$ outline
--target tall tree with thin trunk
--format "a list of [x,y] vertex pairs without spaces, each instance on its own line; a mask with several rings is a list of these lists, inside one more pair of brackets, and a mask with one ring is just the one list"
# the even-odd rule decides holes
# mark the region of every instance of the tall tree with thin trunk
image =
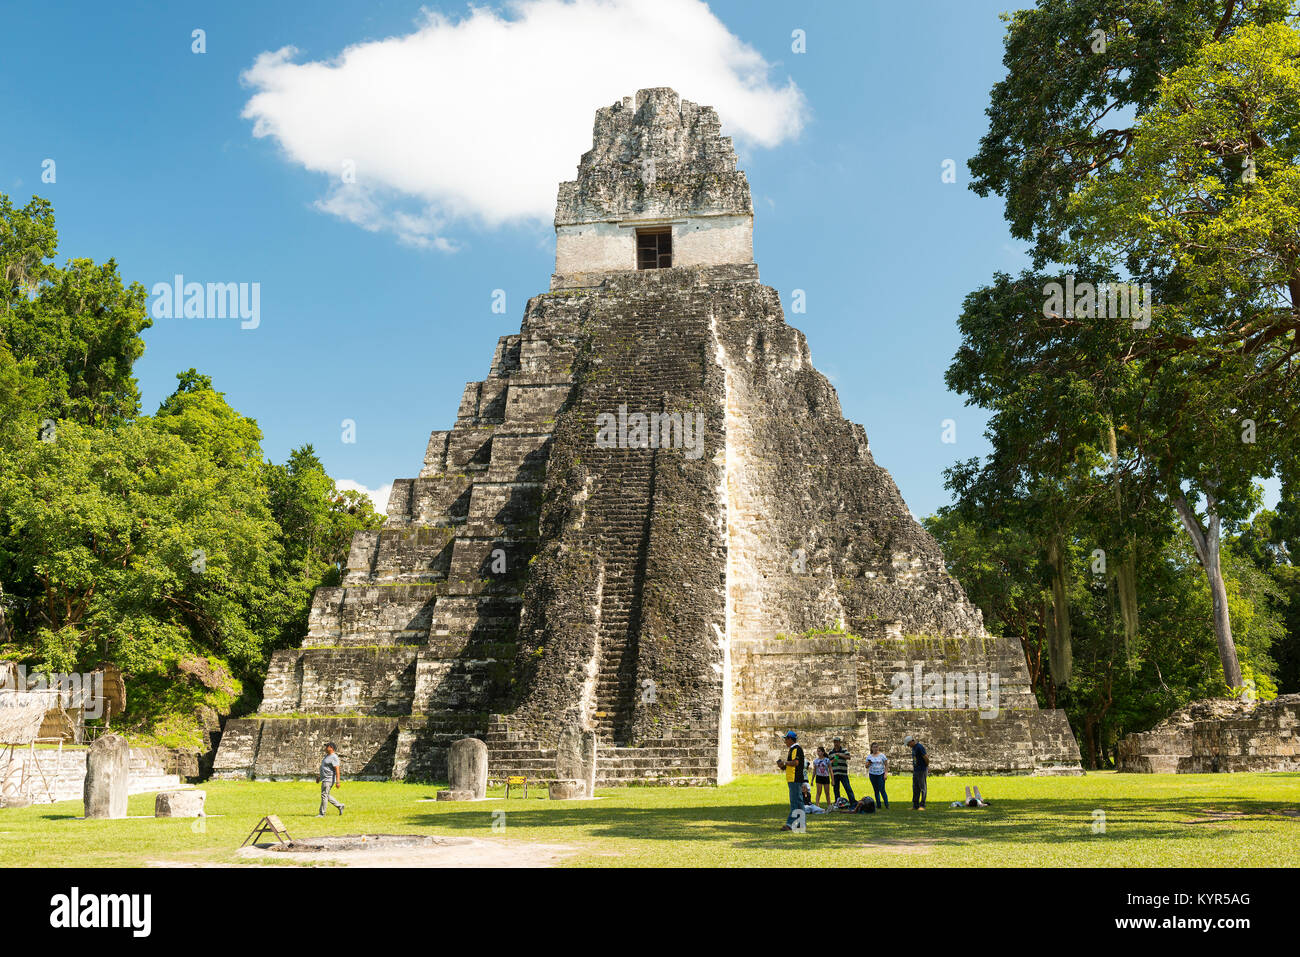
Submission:
[[[984,320],[966,323],[982,336],[1021,322],[1002,344],[967,339],[949,381],[999,393],[1075,409],[1083,423],[1100,414],[1117,426],[1113,471],[1140,492],[1132,507],[1161,502],[1178,513],[1207,577],[1225,682],[1241,685],[1220,558],[1222,525],[1244,519],[1258,499],[1253,482],[1293,458],[1300,402],[1300,47],[1293,2],[1169,2],[1042,0],[1036,9],[1011,15],[1006,44],[1008,75],[993,91],[989,131],[971,164],[976,192],[1003,194],[1013,234],[1032,241],[1035,264],[1070,263],[1082,295],[1035,315],[1023,305],[1003,313],[1011,291],[1025,298],[1044,276],[999,277],[991,294],[968,299],[966,318],[984,308]],[[1145,312],[1119,316],[1103,285],[1121,278],[1146,290]],[[1010,374],[1035,376],[1029,387],[1008,386]],[[981,358],[998,370],[988,374],[971,368]],[[1045,417],[1040,407],[1024,418]]]

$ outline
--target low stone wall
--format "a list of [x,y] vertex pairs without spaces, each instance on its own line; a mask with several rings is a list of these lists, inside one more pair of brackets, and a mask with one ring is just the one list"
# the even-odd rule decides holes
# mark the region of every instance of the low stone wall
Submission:
[[[856,638],[831,636],[736,641],[733,648],[732,768],[738,774],[768,772],[782,752],[781,735],[795,730],[811,758],[817,745],[830,746],[833,736],[840,735],[854,755],[852,773],[864,773],[863,760],[873,740],[889,755],[893,772],[911,771],[911,751],[902,742],[907,734],[918,736],[930,752],[932,773],[1081,773],[1077,745],[1063,710],[1038,710],[1019,649],[1004,639],[994,637],[953,639],[893,636]],[[944,697],[959,688],[969,695],[969,704],[996,707],[951,707]],[[903,702],[892,694],[904,678],[913,683],[921,681],[910,701]],[[927,702],[924,692],[930,675],[941,677],[937,701]],[[996,696],[989,698],[991,675],[998,679]]]
[[347,764],[347,775],[351,778],[386,780],[391,777],[396,750],[399,720],[394,717],[335,717],[314,716],[306,718],[272,718],[232,719],[227,721],[213,772],[213,778],[255,778],[269,780],[311,779],[317,775],[326,742],[334,742],[340,756]]
[[487,713],[466,713],[443,716],[308,716],[231,719],[226,724],[212,774],[213,779],[315,780],[326,742],[333,742],[342,761],[342,773],[349,779],[376,780],[447,780],[447,752],[452,741],[468,736],[483,737],[487,729]]
[[1300,772],[1300,693],[1260,703],[1250,714],[1216,720],[1195,722],[1192,727],[1190,755],[1179,760],[1178,772],[1185,773],[1250,772]]
[[1300,695],[1294,694],[1257,704],[1227,699],[1210,699],[1194,702],[1177,711],[1150,731],[1127,735],[1119,741],[1117,770],[1130,773],[1206,773],[1262,771],[1300,771]]
[[[14,748],[11,762],[0,750],[0,774],[8,784],[17,789],[19,780],[25,780],[22,790],[33,803],[40,804],[68,800],[81,800],[86,770],[87,747],[65,747],[61,750],[54,748]],[[166,771],[166,751],[156,748],[133,748],[130,752],[129,794],[137,794],[177,787],[181,783],[179,777]]]

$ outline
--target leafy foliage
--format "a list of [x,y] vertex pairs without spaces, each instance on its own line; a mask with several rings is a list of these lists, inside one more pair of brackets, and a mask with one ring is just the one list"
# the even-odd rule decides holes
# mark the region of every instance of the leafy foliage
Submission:
[[179,385],[152,416],[141,415],[132,365],[145,349],[140,333],[149,326],[142,286],[123,286],[114,265],[75,259],[62,269],[50,264],[57,242],[50,205],[36,198],[20,211],[0,194],[0,269],[5,279],[0,306],[0,612],[0,655],[48,672],[82,672],[109,660],[122,668],[128,684],[126,723],[136,733],[167,742],[197,744],[201,726],[255,692],[271,650],[301,639],[313,588],[338,581],[353,531],[382,523],[366,496],[338,492],[310,446],[294,451],[284,466],[263,461],[258,423],[232,409],[208,377],[193,369],[178,374]]
[[[1040,698],[1066,708],[1092,762],[1101,764],[1118,731],[1142,729],[1189,699],[1249,687],[1264,697],[1289,686],[1297,630],[1288,626],[1295,576],[1285,542],[1294,538],[1300,392],[1300,37],[1295,3],[1284,0],[1039,0],[1035,8],[1007,15],[1005,78],[992,88],[988,132],[970,165],[978,194],[1000,193],[1012,234],[1031,243],[1034,267],[1017,277],[1001,274],[966,298],[959,322],[963,341],[947,373],[948,386],[989,411],[990,456],[956,464],[947,474],[958,503],[930,521],[964,585],[992,623],[1024,641]],[[1282,477],[1283,503],[1266,527],[1260,524],[1260,478]],[[1119,287],[1147,289],[1144,312],[1115,309]]]

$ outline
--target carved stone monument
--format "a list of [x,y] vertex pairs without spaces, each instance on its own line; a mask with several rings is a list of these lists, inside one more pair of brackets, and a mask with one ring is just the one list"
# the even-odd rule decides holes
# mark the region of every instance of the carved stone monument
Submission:
[[596,759],[597,737],[595,731],[571,726],[561,731],[556,750],[556,776],[559,781],[576,781],[581,792],[578,796],[588,798],[593,797],[596,775]]
[[438,793],[437,800],[481,800],[485,797],[488,773],[488,749],[484,742],[476,738],[463,738],[451,744],[448,755],[448,766],[449,788]]
[[110,733],[95,740],[87,750],[86,769],[83,791],[85,818],[126,818],[129,789],[130,747],[126,738]]

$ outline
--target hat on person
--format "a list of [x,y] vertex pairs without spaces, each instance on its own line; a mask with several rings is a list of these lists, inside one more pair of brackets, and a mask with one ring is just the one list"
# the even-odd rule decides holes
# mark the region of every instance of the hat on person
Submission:
[[910,734],[904,736],[903,743],[906,745],[908,745],[915,740],[914,736]]
[[843,739],[840,736],[836,736],[832,738],[833,743],[834,742],[842,742]]
[[787,731],[783,737],[787,740],[797,740],[797,734],[792,731]]

